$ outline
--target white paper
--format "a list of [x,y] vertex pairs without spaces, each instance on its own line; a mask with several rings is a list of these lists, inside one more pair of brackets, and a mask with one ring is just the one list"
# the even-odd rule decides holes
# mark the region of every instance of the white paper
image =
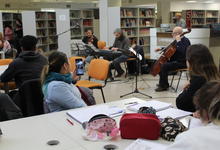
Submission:
[[138,139],[136,140],[129,145],[125,150],[165,150],[168,146],[170,144],[162,144],[157,142],[159,141],[153,141],[141,139]]
[[158,112],[155,114],[159,117],[157,118],[161,118],[163,119],[167,117],[170,117],[176,119],[182,118],[188,116],[192,114],[192,112],[189,112],[174,108],[168,108],[170,109],[166,109]]
[[143,102],[145,103],[140,103],[128,106],[127,109],[129,109],[129,110],[137,112],[138,111],[140,107],[153,107],[155,109],[157,110],[155,111],[159,111],[170,108],[171,106],[172,108],[172,104],[170,103],[161,102],[156,100],[150,100],[152,101]]
[[94,116],[99,114],[103,114],[107,115],[111,117],[115,117],[121,115],[125,112],[124,110],[120,108],[115,106],[99,105],[97,106],[87,107],[79,109],[72,110],[67,112],[67,116],[68,115],[75,120],[82,124],[84,122],[88,121]]
[[4,65],[0,66],[0,76],[3,72],[4,74],[4,72],[8,67],[8,65]]

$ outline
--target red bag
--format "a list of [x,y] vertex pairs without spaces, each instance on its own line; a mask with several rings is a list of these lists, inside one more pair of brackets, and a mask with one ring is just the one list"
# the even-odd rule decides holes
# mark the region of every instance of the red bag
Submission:
[[120,121],[120,125],[121,137],[125,139],[135,139],[140,138],[152,140],[156,140],[160,137],[160,133],[161,125],[159,120],[157,116],[153,114],[132,113],[131,113],[127,114],[124,114],[121,119]]

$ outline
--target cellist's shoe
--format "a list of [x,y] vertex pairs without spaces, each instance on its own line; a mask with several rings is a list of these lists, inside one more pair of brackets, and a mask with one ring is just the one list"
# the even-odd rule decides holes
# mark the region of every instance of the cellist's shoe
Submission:
[[154,90],[157,92],[167,91],[168,89],[168,87],[162,87],[160,86]]

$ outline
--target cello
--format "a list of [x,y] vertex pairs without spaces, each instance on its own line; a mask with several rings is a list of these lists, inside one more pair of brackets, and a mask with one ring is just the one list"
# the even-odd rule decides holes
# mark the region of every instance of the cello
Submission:
[[[153,65],[150,71],[150,74],[154,76],[157,76],[155,75],[159,74],[160,70],[161,70],[161,66],[166,63],[166,62],[170,60],[170,58],[174,55],[176,51],[176,46],[177,42],[175,39],[174,41],[167,46],[168,47],[163,48],[161,52],[161,56],[159,58]],[[187,15],[187,21],[186,19],[187,25],[187,31],[182,33],[181,35],[180,33],[180,37],[182,37],[186,34],[190,33],[191,31],[191,21],[190,23],[191,16],[191,12],[188,12]]]

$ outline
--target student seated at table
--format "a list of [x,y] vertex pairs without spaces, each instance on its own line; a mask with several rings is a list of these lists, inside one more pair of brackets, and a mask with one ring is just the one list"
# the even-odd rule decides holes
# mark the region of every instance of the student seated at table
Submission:
[[219,80],[220,76],[217,68],[214,62],[212,55],[209,50],[206,46],[199,44],[198,44],[190,46],[187,50],[186,55],[187,64],[190,74],[190,82],[185,86],[183,91],[176,99],[176,104],[177,108],[187,111],[191,111],[192,112],[196,111],[195,107],[193,103],[193,97],[196,91],[202,87],[202,85],[206,83],[206,81]]
[[194,97],[194,101],[195,105],[198,109],[199,110],[200,118],[206,125],[201,127],[196,127],[185,132],[184,132],[176,137],[175,142],[166,149],[169,150],[218,150],[220,146],[220,91],[220,83],[217,81],[213,82],[208,82],[202,87],[197,91]]
[[19,88],[22,84],[23,82],[28,80],[40,78],[43,67],[48,63],[46,57],[36,52],[36,50],[37,38],[33,36],[29,35],[27,35],[23,37],[20,43],[21,43],[22,52],[19,55],[12,63],[10,63],[8,67],[5,71],[1,76],[1,82],[8,82],[12,80],[13,79],[15,79],[16,86]]
[[3,51],[5,53],[9,50],[11,49],[10,43],[6,40],[4,38],[2,33],[0,31],[0,51]]
[[48,105],[50,112],[55,112],[70,109],[82,107],[86,105],[82,99],[81,96],[80,92],[77,87],[73,84],[72,85],[73,79],[72,75],[70,72],[70,67],[66,54],[56,51],[51,54],[48,56],[49,65],[45,67],[42,73],[42,79],[43,87],[42,87],[46,103]]

